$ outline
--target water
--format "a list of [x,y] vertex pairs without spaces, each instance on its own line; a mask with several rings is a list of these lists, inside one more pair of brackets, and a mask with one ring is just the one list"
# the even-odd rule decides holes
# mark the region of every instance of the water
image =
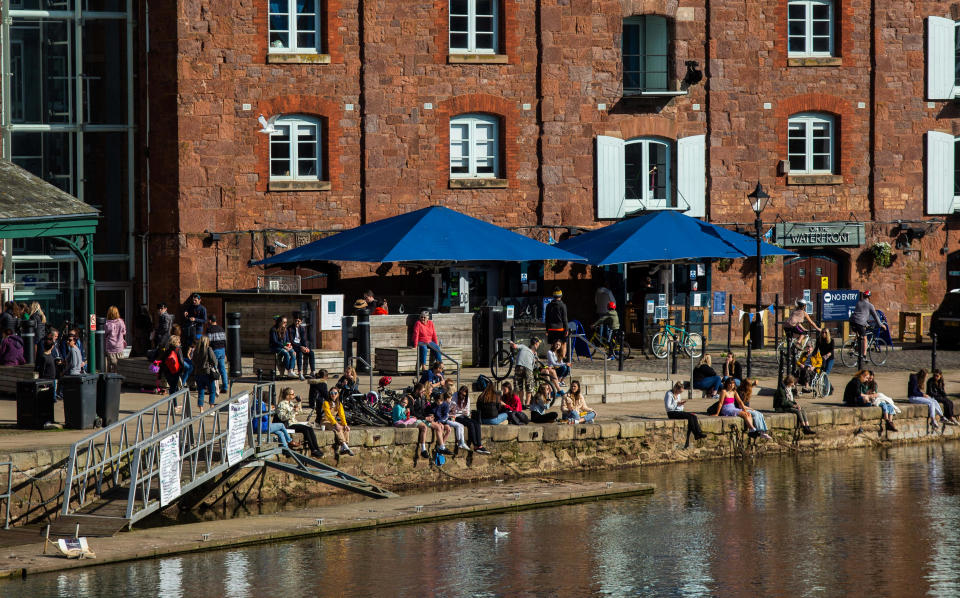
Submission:
[[[910,446],[887,451],[863,450],[746,461],[722,461],[590,474],[592,478],[647,481],[657,484],[656,495],[374,531],[101,567],[0,582],[0,597],[113,596],[180,598],[208,597],[419,596],[466,597],[576,596],[960,596],[960,443]],[[507,538],[494,539],[494,526],[510,532]]]

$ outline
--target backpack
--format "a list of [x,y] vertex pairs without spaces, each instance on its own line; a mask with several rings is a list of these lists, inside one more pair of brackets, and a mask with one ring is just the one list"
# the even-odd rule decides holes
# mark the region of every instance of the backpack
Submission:
[[480,374],[477,379],[473,384],[472,387],[475,392],[480,392],[484,391],[491,383],[491,379],[482,374]]
[[433,453],[432,464],[438,468],[441,468],[445,463],[445,456],[435,450]]
[[173,374],[179,373],[181,366],[180,361],[175,350],[169,350],[164,360],[164,364],[168,371]]

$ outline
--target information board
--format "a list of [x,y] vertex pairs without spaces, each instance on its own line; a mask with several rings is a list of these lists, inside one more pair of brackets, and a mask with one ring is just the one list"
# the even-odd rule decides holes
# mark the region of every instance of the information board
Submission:
[[712,315],[726,315],[726,291],[714,291],[713,296],[713,300]]
[[179,450],[179,433],[174,433],[159,441],[159,468],[160,502],[162,507],[167,505],[181,495],[181,462]]
[[243,452],[246,445],[247,433],[249,417],[249,393],[243,393],[236,401],[230,404],[228,424],[227,456],[229,465],[234,466],[242,460],[243,456]]
[[855,290],[827,290],[822,293],[821,312],[823,321],[847,321],[854,310],[859,297],[859,291]]

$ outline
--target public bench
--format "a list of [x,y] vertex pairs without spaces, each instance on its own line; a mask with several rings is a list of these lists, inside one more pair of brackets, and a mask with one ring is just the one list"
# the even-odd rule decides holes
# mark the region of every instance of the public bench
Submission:
[[[154,392],[158,388],[157,375],[150,368],[152,362],[145,357],[139,356],[140,357],[122,358],[118,361],[117,372],[124,377],[124,385],[132,387],[139,387],[142,392]],[[168,387],[165,380],[161,375],[160,379],[159,388],[162,389]]]
[[[315,366],[317,371],[324,369],[331,374],[338,374],[343,372],[343,352],[334,350],[312,349],[315,361]],[[272,372],[279,374],[277,367],[277,355],[271,352],[255,352],[253,356],[253,374],[256,375],[257,371],[262,371],[265,378],[270,378]]]
[[[406,347],[376,347],[374,355],[374,369],[383,374],[396,374],[417,373],[419,369],[417,362],[417,349]],[[462,364],[462,349],[458,347],[442,347],[443,353]],[[456,371],[457,365],[447,357],[441,356],[442,360],[447,371]]]
[[14,366],[0,366],[0,394],[16,395],[17,381],[33,379],[34,365],[29,364]]

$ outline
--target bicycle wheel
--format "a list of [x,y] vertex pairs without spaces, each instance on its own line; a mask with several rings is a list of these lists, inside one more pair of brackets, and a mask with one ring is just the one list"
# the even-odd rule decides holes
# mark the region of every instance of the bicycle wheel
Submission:
[[814,393],[814,398],[822,398],[827,396],[828,388],[828,380],[827,375],[822,372],[820,372],[815,375],[811,385]]
[[491,364],[491,373],[494,379],[499,382],[509,377],[513,367],[513,357],[511,353],[505,349],[501,349],[497,351]]
[[662,359],[668,357],[670,338],[663,332],[659,332],[653,336],[651,343],[651,349],[655,357]]
[[856,337],[853,337],[844,342],[840,354],[840,358],[843,365],[847,367],[855,367],[857,363],[857,341]]
[[610,349],[610,356],[614,358],[618,358],[621,351],[623,352],[623,360],[629,359],[631,351],[631,348],[625,340],[621,345],[617,344],[613,344]]
[[868,347],[868,359],[876,366],[880,366],[884,365],[887,359],[890,347],[883,339],[876,338]]
[[688,333],[682,346],[685,353],[692,358],[697,358],[701,356],[703,352],[703,338],[701,334],[695,332],[693,333]]

